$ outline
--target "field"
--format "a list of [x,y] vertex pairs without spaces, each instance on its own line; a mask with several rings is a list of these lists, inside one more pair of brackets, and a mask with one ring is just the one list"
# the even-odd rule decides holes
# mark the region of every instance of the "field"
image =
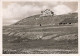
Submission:
[[63,25],[59,26],[41,26],[25,27],[11,27],[13,26],[9,27],[5,27],[5,29],[3,26],[3,53],[6,54],[22,54],[20,53],[25,54],[77,54],[78,52],[78,27],[74,25]]

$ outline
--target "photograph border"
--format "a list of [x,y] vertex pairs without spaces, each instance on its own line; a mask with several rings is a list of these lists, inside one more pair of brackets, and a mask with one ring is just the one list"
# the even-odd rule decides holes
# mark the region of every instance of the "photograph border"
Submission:
[[[79,45],[80,41],[80,37],[79,39],[80,35],[80,12],[79,14],[80,10],[80,0],[0,0],[0,39],[1,37],[0,42],[0,46],[1,44],[0,49],[0,56],[42,56],[40,55],[45,56],[79,56],[80,55],[79,51],[80,53],[80,48],[79,50],[80,44]],[[2,25],[3,22],[2,21],[3,17],[2,19],[3,14],[2,10],[3,10],[2,6],[2,2],[6,2],[4,1],[9,2],[20,2],[33,1],[54,1],[67,2],[78,2],[78,54],[2,54],[2,46],[3,48],[2,44],[3,46],[2,41],[2,36],[3,38],[2,34],[3,32],[2,31],[3,27],[2,29],[3,23]]]

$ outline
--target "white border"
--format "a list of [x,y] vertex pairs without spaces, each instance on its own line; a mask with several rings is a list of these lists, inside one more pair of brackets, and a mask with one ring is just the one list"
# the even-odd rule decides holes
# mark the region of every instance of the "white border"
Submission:
[[[52,1],[50,0],[2,0],[5,1]],[[54,1],[79,1],[77,0],[51,0]]]
[[2,50],[2,2],[0,0],[0,56],[1,56]]
[[17,2],[15,1],[19,2],[32,1],[55,1],[68,2],[74,2],[78,1],[78,40],[79,40],[78,45],[78,47],[79,45],[78,50],[80,50],[79,48],[80,46],[79,42],[80,44],[80,37],[79,39],[80,36],[79,31],[80,33],[80,25],[79,27],[80,23],[80,19],[79,21],[80,17],[80,12],[79,14],[80,10],[80,5],[79,7],[80,3],[80,0],[0,0],[0,46],[1,44],[0,49],[0,56],[42,56],[40,55],[45,56],[79,56],[80,52],[79,54],[80,51],[78,51],[78,54],[2,54],[2,2],[4,1],[8,2],[6,1],[11,2]]

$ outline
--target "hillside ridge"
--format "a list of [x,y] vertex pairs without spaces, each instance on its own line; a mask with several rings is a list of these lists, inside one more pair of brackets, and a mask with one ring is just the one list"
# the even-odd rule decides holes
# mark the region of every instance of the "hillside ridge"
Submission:
[[19,21],[13,24],[14,25],[38,25],[42,24],[43,25],[47,25],[52,24],[50,25],[59,24],[61,22],[71,23],[69,22],[73,23],[77,23],[78,21],[78,13],[71,13],[67,14],[59,15],[55,15],[51,16],[53,15],[47,16],[40,16],[40,14],[36,15],[30,16]]

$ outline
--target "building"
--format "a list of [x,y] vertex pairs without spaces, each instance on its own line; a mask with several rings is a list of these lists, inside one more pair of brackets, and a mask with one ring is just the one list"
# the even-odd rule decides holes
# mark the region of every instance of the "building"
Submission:
[[41,11],[41,16],[47,16],[54,15],[54,11],[53,13],[50,9],[45,9],[47,10]]

